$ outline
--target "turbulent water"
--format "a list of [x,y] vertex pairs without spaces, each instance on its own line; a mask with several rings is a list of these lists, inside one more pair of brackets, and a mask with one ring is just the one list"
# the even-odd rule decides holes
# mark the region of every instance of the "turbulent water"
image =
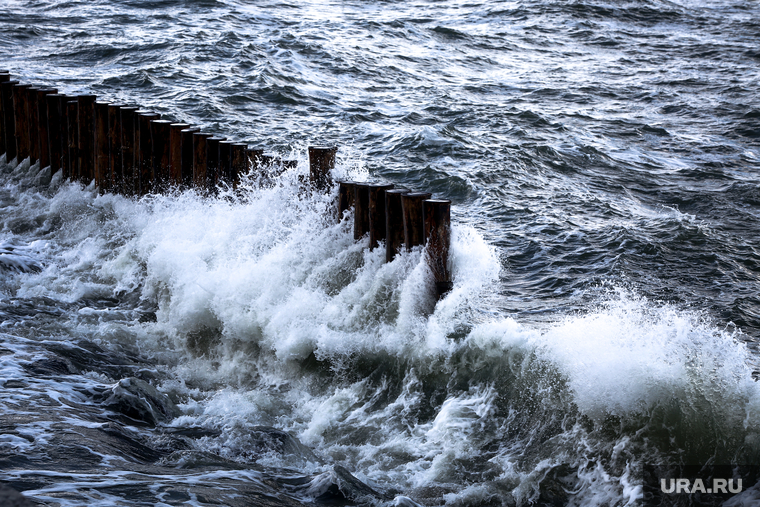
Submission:
[[[65,93],[94,93],[104,100],[134,104],[299,162],[272,185],[260,187],[256,175],[210,199],[190,192],[134,199],[100,193],[25,161],[0,159],[0,481],[44,506],[361,504],[407,506],[641,505],[644,465],[760,463],[760,351],[760,5],[748,0],[410,1],[243,2],[239,0],[73,1],[13,1],[0,2],[0,66],[25,83],[50,85]],[[431,277],[419,247],[385,264],[382,253],[353,240],[350,214],[338,223],[332,213],[337,189],[325,196],[299,194],[298,175],[307,172],[307,145],[339,145],[336,176],[389,182],[453,200],[452,265],[455,288],[438,303],[431,299]],[[752,506],[760,491],[750,487],[734,503]]]

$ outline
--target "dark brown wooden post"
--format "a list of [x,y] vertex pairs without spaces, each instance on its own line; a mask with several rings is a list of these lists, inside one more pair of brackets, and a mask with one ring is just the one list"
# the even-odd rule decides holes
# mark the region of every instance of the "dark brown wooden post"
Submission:
[[121,118],[121,139],[122,161],[122,192],[126,195],[134,195],[136,191],[136,173],[136,130],[137,116],[136,112],[140,108],[135,106],[122,106],[119,110]]
[[220,141],[219,146],[219,174],[222,182],[227,185],[232,186],[231,171],[232,173],[232,146],[234,142],[224,140],[226,141]]
[[356,182],[350,181],[341,181],[339,184],[338,211],[338,217],[341,221],[343,218],[344,212],[348,210],[354,206],[355,188]]
[[79,129],[78,100],[72,98],[66,102],[68,129],[68,140],[69,172],[68,176],[72,181],[76,181],[79,177],[80,173],[79,160]]
[[199,189],[205,188],[205,186],[207,175],[207,148],[206,143],[211,134],[200,132],[195,132],[192,134],[193,138],[193,186]]
[[369,183],[356,183],[354,187],[355,194],[354,197],[354,205],[355,209],[354,218],[354,239],[357,240],[361,239],[364,235],[369,233]]
[[95,162],[94,177],[96,185],[101,192],[110,191],[111,175],[110,168],[109,137],[109,104],[105,102],[95,102],[94,106],[95,142]]
[[120,110],[125,104],[112,104],[108,106],[109,116],[109,151],[111,175],[111,182],[109,188],[115,192],[121,192],[123,185],[122,177],[123,173],[122,148],[122,131]]
[[233,188],[237,188],[239,186],[241,175],[246,174],[249,169],[248,157],[246,152],[247,148],[247,145],[242,143],[233,143],[231,147],[231,184]]
[[68,119],[68,107],[67,105],[70,97],[64,94],[59,94],[58,99],[58,109],[60,113],[60,119],[61,151],[61,164],[62,176],[64,180],[69,179],[71,175],[69,148]]
[[219,149],[220,151],[220,142],[226,139],[222,137],[214,136],[207,139],[207,168],[206,189],[214,190],[220,180],[219,174],[220,158]]
[[61,113],[60,106],[62,94],[48,94],[45,98],[47,106],[48,140],[49,144],[49,158],[51,170],[53,174],[62,169],[61,162],[62,153],[61,142]]
[[39,132],[40,128],[39,109],[39,92],[41,89],[37,87],[29,87],[27,90],[27,105],[29,118],[28,122],[29,134],[29,147],[30,165],[39,161],[40,151],[40,147]]
[[434,276],[438,298],[453,288],[452,278],[449,266],[450,232],[450,212],[451,200],[428,199],[423,202],[423,210],[424,232],[428,264]]
[[393,189],[385,192],[386,243],[386,262],[391,262],[401,250],[401,246],[404,242],[403,213],[401,198],[402,195],[409,193],[409,190],[403,189]]
[[422,214],[422,201],[430,198],[432,194],[423,192],[410,192],[401,196],[403,214],[404,242],[408,251],[415,246],[424,244],[424,238]]
[[150,122],[151,124],[151,131],[153,151],[153,161],[154,189],[162,191],[168,187],[170,170],[171,147],[170,142],[170,126],[172,122],[169,120],[154,120]]
[[[5,154],[7,150],[6,145],[6,138],[5,115],[5,111],[4,100],[0,99],[0,155]],[[4,71],[0,71],[0,83],[10,82],[10,74]]]
[[182,145],[182,182],[184,187],[189,188],[193,185],[194,157],[194,144],[193,135],[201,130],[199,127],[190,127],[181,131]]
[[246,149],[246,153],[250,170],[258,171],[261,166],[264,154],[264,149],[250,148]]
[[10,162],[17,157],[17,149],[15,131],[15,111],[13,95],[15,85],[20,83],[14,80],[10,80],[0,83],[0,90],[3,106],[4,116],[5,149],[6,157],[6,161]]
[[58,93],[56,89],[43,89],[38,92],[38,106],[39,128],[39,142],[40,146],[39,151],[40,168],[44,168],[51,165],[50,150],[50,137],[48,113],[47,95]]
[[80,95],[78,98],[78,111],[79,121],[78,125],[79,129],[78,133],[79,149],[79,180],[87,186],[94,179],[95,163],[95,102],[97,97],[94,95]]
[[15,131],[17,154],[18,161],[21,162],[30,156],[29,127],[28,98],[30,85],[24,84],[16,84],[13,88],[14,113],[16,126]]
[[370,248],[371,250],[378,246],[380,240],[385,240],[386,236],[385,192],[393,188],[394,184],[374,184],[369,187],[369,220]]
[[178,188],[183,185],[182,170],[182,155],[183,151],[182,136],[182,131],[190,127],[190,124],[180,123],[171,123],[170,128],[169,140],[170,146],[170,164],[169,179],[172,185]]
[[151,122],[160,119],[160,114],[147,111],[137,111],[137,130],[136,134],[137,150],[137,170],[138,176],[137,189],[138,195],[145,195],[153,191],[153,183],[155,180],[153,169],[153,143]]
[[310,179],[313,187],[319,190],[326,190],[332,183],[330,172],[334,167],[337,147],[308,147],[310,170]]

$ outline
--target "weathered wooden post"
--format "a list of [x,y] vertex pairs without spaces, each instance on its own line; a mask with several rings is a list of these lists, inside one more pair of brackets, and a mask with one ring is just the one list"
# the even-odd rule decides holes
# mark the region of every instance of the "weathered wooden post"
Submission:
[[2,96],[4,115],[5,149],[7,163],[17,157],[17,148],[15,130],[16,121],[15,120],[15,112],[13,94],[15,85],[20,83],[15,80],[8,80],[10,81],[0,82],[0,92]]
[[394,184],[374,184],[369,187],[369,199],[368,204],[370,244],[370,251],[378,246],[380,240],[385,240],[386,236],[385,192],[393,188]]
[[109,139],[108,135],[109,123],[109,104],[106,102],[95,102],[94,107],[95,141],[95,162],[94,177],[96,185],[99,189],[101,193],[110,189],[111,178],[110,167]]
[[79,180],[86,185],[90,183],[94,178],[95,164],[95,102],[97,97],[94,95],[80,95],[78,98],[79,132],[78,131],[80,167]]
[[182,147],[182,154],[181,158],[182,170],[182,185],[189,188],[193,185],[193,174],[194,144],[193,135],[201,130],[199,127],[190,127],[181,131]]
[[403,189],[393,189],[385,192],[386,245],[386,262],[391,262],[401,250],[401,246],[404,242],[403,212],[401,200],[402,195],[409,193],[409,190]]
[[215,136],[207,138],[207,170],[205,186],[209,190],[214,191],[219,180],[220,152],[220,142],[224,141],[226,138]]
[[410,192],[401,196],[403,214],[404,242],[408,251],[415,246],[424,244],[424,236],[422,210],[422,201],[430,198],[432,194],[424,192]]
[[30,156],[29,127],[28,100],[28,89],[30,85],[20,83],[13,86],[14,115],[15,117],[15,133],[17,152],[17,158],[19,163]]
[[170,164],[169,179],[171,184],[179,188],[183,184],[182,173],[182,153],[183,149],[182,140],[182,131],[190,127],[190,125],[185,123],[171,123],[170,128],[169,140],[170,146]]
[[204,189],[205,187],[207,176],[207,139],[213,135],[201,132],[195,132],[193,135],[193,185],[199,189]]
[[60,119],[61,151],[61,169],[63,179],[67,179],[71,176],[69,149],[68,112],[68,107],[67,105],[70,97],[64,94],[59,94],[58,99],[58,109],[60,113]]
[[449,267],[450,231],[450,212],[451,204],[450,200],[429,199],[422,202],[425,240],[428,264],[434,276],[438,299],[453,287],[451,271]]
[[220,141],[219,146],[219,177],[226,185],[232,186],[231,174],[232,168],[232,148],[233,142],[225,140],[226,141]]
[[233,143],[231,147],[231,184],[233,188],[237,188],[239,184],[241,175],[246,173],[249,169],[248,159],[246,151],[247,149],[247,145],[243,143]]
[[355,210],[354,217],[354,239],[357,240],[361,239],[364,235],[369,233],[369,183],[356,183],[354,187],[355,194],[354,197],[354,206]]
[[68,138],[69,174],[65,176],[72,180],[77,180],[80,174],[79,153],[79,128],[78,101],[73,97],[66,101],[68,129]]
[[354,206],[355,188],[356,182],[352,181],[340,181],[339,184],[338,209],[338,217],[341,221],[345,212]]
[[47,96],[58,93],[56,89],[43,89],[38,92],[38,105],[39,129],[39,142],[40,146],[39,151],[40,168],[44,168],[51,165],[50,150],[50,137]]
[[[0,99],[0,155],[5,154],[7,150],[6,145],[6,138],[5,115],[5,111],[4,100]],[[10,76],[8,72],[4,71],[0,71],[0,83],[10,82]]]
[[29,147],[30,165],[39,161],[40,155],[40,144],[39,133],[40,129],[39,106],[39,92],[41,88],[32,86],[27,89],[27,104],[29,119],[28,118],[29,136]]
[[133,195],[135,192],[136,168],[136,155],[135,151],[136,143],[136,123],[137,117],[136,112],[140,108],[135,106],[122,106],[119,110],[121,117],[121,138],[122,160],[122,192],[126,195]]
[[326,190],[332,183],[330,172],[334,167],[337,147],[308,147],[310,170],[310,179],[313,187],[319,190]]
[[61,140],[61,114],[60,105],[62,94],[55,93],[47,95],[45,99],[47,106],[48,139],[49,145],[49,158],[51,170],[53,174],[62,169],[61,162],[62,153]]
[[121,192],[123,184],[122,178],[123,174],[122,145],[121,107],[125,107],[125,104],[112,104],[108,106],[109,114],[109,150],[111,174],[111,183],[109,188],[116,192]]
[[148,111],[140,111],[137,117],[137,131],[136,135],[138,144],[137,153],[137,170],[138,176],[137,189],[138,195],[145,195],[153,190],[153,183],[155,180],[153,169],[153,141],[151,125],[152,121],[160,119],[160,114]]
[[170,126],[172,122],[169,120],[151,120],[151,130],[153,153],[153,163],[154,189],[162,190],[166,189],[169,181],[171,149],[170,142]]

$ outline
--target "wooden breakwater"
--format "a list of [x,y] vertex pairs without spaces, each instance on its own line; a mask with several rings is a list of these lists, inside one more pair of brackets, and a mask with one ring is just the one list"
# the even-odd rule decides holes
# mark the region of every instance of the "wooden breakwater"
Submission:
[[[242,175],[252,171],[267,171],[272,175],[294,166],[296,161],[283,161],[264,154],[263,150],[215,136],[189,124],[161,119],[160,114],[131,105],[98,101],[95,95],[66,95],[51,87],[37,87],[11,79],[10,71],[0,70],[0,155],[5,153],[7,161],[30,159],[30,165],[39,162],[41,168],[50,167],[53,174],[61,170],[64,179],[90,184],[93,180],[99,191],[138,196],[180,188],[194,188],[200,191],[212,191],[219,185],[237,186]],[[428,264],[435,278],[437,298],[451,289],[452,281],[449,259],[450,237],[450,200],[431,199],[431,194],[394,188],[392,184],[339,181],[338,206],[340,218],[349,209],[354,209],[354,236],[356,241],[368,235],[371,250],[385,242],[387,263],[402,250],[425,244]],[[309,185],[314,190],[325,191],[333,186],[332,176],[337,147],[309,147]]]

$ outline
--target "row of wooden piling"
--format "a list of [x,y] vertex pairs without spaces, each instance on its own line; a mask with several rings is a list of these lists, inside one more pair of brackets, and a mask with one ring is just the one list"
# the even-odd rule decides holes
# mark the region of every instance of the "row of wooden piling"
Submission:
[[[242,174],[258,168],[272,168],[275,160],[260,150],[207,133],[189,124],[161,119],[160,114],[131,105],[98,101],[94,94],[66,95],[53,88],[31,86],[12,79],[9,72],[0,70],[0,154],[5,153],[7,161],[30,159],[30,165],[39,162],[41,168],[50,167],[52,172],[62,171],[63,178],[88,184],[94,181],[99,191],[138,195],[178,188],[214,189],[222,183],[236,188]],[[370,248],[375,249],[381,240],[385,242],[388,263],[404,248],[426,245],[429,265],[434,275],[439,296],[451,288],[451,274],[448,264],[450,237],[450,200],[431,199],[431,194],[393,188],[392,184],[378,184],[341,181],[339,187],[339,213],[354,208],[354,237],[358,240],[369,234]],[[312,188],[323,191],[332,185],[331,175],[337,147],[309,147],[310,183]],[[281,171],[294,162],[279,162]]]

